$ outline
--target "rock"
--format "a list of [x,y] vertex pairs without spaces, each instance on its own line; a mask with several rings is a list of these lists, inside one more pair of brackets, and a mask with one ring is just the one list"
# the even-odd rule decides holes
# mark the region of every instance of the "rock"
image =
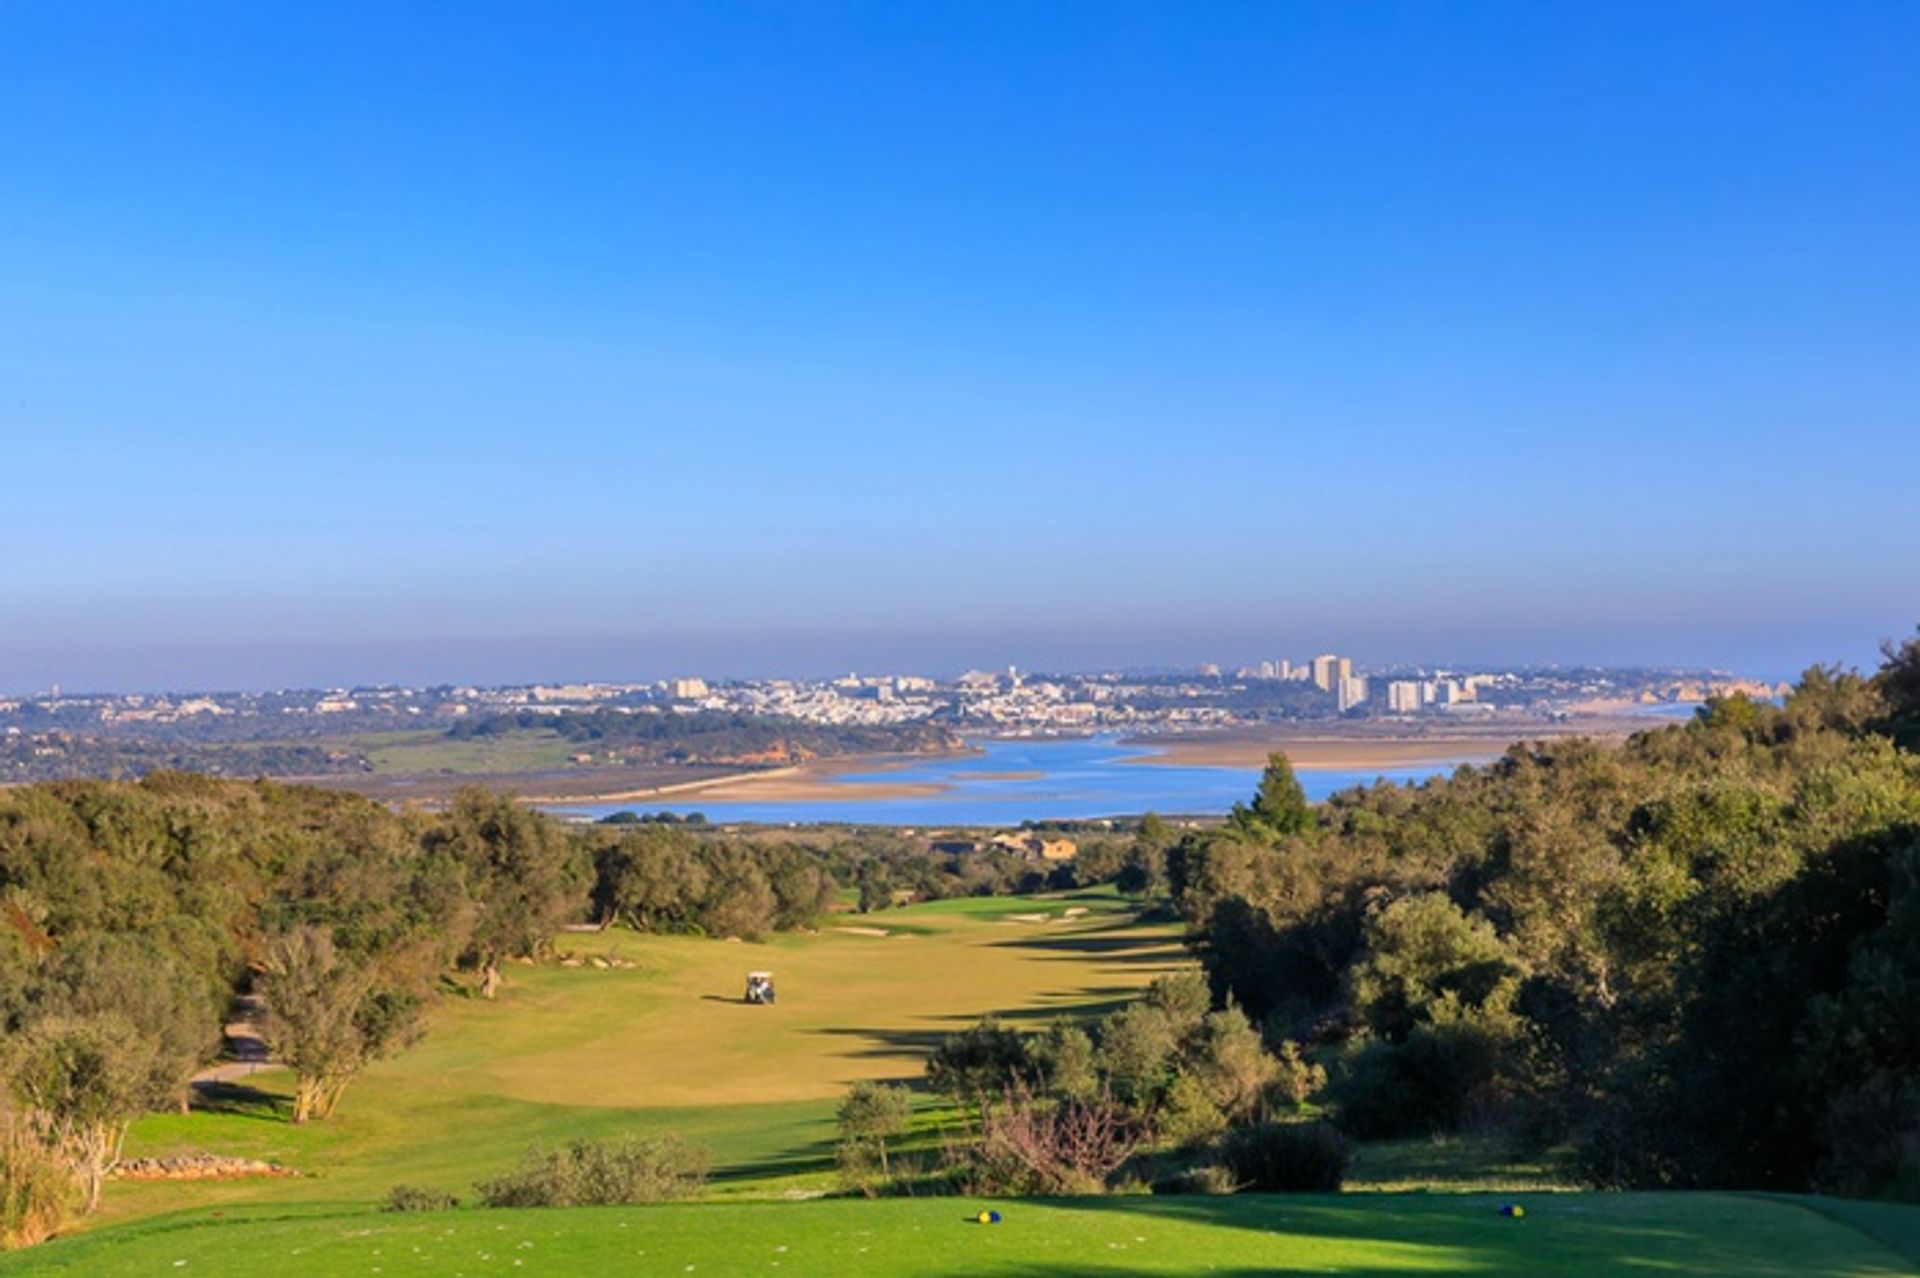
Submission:
[[201,1153],[187,1154],[118,1161],[108,1172],[108,1178],[135,1181],[225,1179],[252,1177],[289,1177],[301,1175],[298,1171],[269,1161]]

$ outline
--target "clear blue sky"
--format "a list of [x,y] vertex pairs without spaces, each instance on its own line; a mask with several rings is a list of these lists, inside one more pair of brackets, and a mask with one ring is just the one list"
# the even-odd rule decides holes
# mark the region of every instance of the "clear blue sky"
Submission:
[[1817,658],[1861,662],[1920,615],[1920,5],[1894,4],[841,4],[164,4],[13,0],[0,27],[0,688],[216,686],[1029,665],[1236,661],[1336,647],[1366,660],[1683,661],[1786,674]]

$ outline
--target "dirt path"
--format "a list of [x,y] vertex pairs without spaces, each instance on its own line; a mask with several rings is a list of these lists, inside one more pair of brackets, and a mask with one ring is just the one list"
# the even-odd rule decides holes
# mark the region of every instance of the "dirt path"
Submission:
[[189,1082],[196,1089],[203,1089],[239,1080],[274,1065],[264,1038],[254,1023],[264,1009],[256,995],[244,995],[237,1000],[234,1010],[235,1018],[223,1027],[228,1059],[197,1072]]

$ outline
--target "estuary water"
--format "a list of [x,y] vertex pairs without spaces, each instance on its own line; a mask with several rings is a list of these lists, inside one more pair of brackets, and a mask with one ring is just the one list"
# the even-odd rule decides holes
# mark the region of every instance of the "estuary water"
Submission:
[[[701,813],[714,822],[1012,826],[1030,820],[1097,818],[1155,812],[1165,815],[1221,815],[1252,796],[1259,777],[1258,769],[1129,762],[1154,753],[1151,749],[1126,745],[1110,734],[1082,739],[977,740],[974,753],[912,761],[839,774],[821,783],[819,797],[762,802],[705,800],[698,792],[662,796],[657,800],[595,805],[555,805],[552,810],[563,815],[596,819],[618,811]],[[1318,801],[1339,790],[1376,781],[1417,782],[1453,771],[1455,762],[1437,762],[1418,766],[1367,770],[1299,769],[1298,775],[1309,798]],[[842,799],[831,792],[837,785],[890,784],[939,785],[937,793],[888,797],[858,794]]]

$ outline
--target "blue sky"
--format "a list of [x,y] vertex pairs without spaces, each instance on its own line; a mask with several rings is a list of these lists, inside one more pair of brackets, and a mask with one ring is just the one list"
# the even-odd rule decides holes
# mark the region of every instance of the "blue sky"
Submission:
[[1920,359],[1920,8],[1895,4],[144,4],[19,1],[0,18],[0,689],[464,680],[1235,661],[1336,647],[1368,660],[1679,662],[1788,674],[1814,659],[1862,662],[1920,618]]

